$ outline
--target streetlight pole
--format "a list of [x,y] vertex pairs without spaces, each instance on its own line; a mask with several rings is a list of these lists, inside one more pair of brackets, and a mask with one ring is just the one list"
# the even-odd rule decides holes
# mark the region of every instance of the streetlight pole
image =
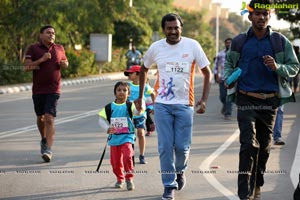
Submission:
[[[129,41],[129,49],[132,49],[132,40],[133,42],[132,36],[130,36]],[[130,13],[133,6],[133,0],[129,0],[129,5]]]
[[221,4],[222,4],[221,0],[216,0],[212,3],[216,5],[216,55],[218,54],[219,50],[219,20],[220,12]]
[[219,20],[220,8],[220,4],[217,4],[216,13],[216,55],[218,54],[219,48]]
[[129,7],[131,8],[133,5],[133,0],[129,0]]

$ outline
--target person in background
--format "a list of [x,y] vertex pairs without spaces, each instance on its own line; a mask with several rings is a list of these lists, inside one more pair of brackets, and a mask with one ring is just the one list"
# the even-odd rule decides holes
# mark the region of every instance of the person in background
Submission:
[[273,137],[274,145],[285,145],[285,143],[282,139],[282,129],[283,119],[284,109],[284,105],[280,105],[282,106],[279,106],[277,110],[275,122],[273,130]]
[[[285,36],[278,32],[273,32],[271,28],[268,24],[271,16],[271,11],[265,8],[271,5],[271,0],[251,0],[248,6],[250,9],[248,17],[252,24],[246,33],[241,33],[232,40],[231,46],[226,56],[224,78],[225,82],[237,69],[242,71],[239,77],[233,84],[227,85],[229,99],[235,100],[237,107],[237,117],[240,134],[239,171],[238,178],[238,195],[240,199],[248,200],[253,199],[257,200],[261,198],[261,188],[264,184],[264,173],[266,170],[266,165],[269,158],[272,139],[271,140],[277,107],[288,102],[294,102],[295,98],[287,81],[289,77],[294,77],[297,73],[299,69],[299,64],[290,41]],[[264,5],[264,8],[256,8],[257,4]]]
[[32,97],[35,111],[37,118],[37,124],[41,139],[40,146],[41,144],[41,151],[42,157],[45,162],[49,162],[52,158],[52,150],[51,148],[54,142],[55,130],[55,121],[57,104],[61,91],[61,69],[64,69],[68,67],[68,61],[63,46],[55,43],[55,31],[54,27],[50,25],[41,27],[39,36],[40,42],[29,47],[25,55],[24,69],[27,71],[32,71],[33,75]]
[[224,76],[224,68],[225,58],[227,51],[228,51],[231,44],[232,39],[230,38],[228,38],[224,40],[225,49],[221,50],[216,57],[214,64],[214,68],[215,78],[216,81],[219,85],[219,97],[222,104],[221,114],[225,116],[223,117],[227,120],[229,120],[231,116],[232,112],[232,102],[227,100],[227,88],[225,88],[223,76]]
[[[293,92],[297,92],[300,90],[298,89],[300,76],[300,71],[298,71],[298,73],[295,77],[291,78],[290,79],[290,84],[293,89]],[[294,46],[294,50],[299,62],[300,62],[300,55],[299,46]]]
[[[152,119],[151,114],[154,114],[154,106],[151,94],[145,94],[146,111],[147,115],[146,120],[146,136],[150,136],[151,135],[154,130],[155,132],[155,124]],[[147,83],[150,87],[150,81],[151,80],[147,79]]]
[[142,53],[138,50],[137,50],[135,45],[133,44],[130,50],[128,50],[125,56],[126,56],[127,60],[127,64],[126,68],[127,70],[130,69],[131,66],[136,65],[141,65],[141,63]]
[[[147,111],[143,110],[143,115],[139,116],[137,116],[133,118],[135,127],[137,129],[137,133],[139,146],[140,153],[139,158],[140,164],[146,164],[145,153],[146,144],[145,131],[146,127],[145,126],[146,116],[146,112]],[[134,65],[129,69],[124,72],[124,76],[128,76],[128,78],[131,82],[129,83],[131,92],[129,96],[128,95],[128,100],[132,102],[137,98],[138,98],[140,88],[139,87],[139,75],[141,66],[137,65]],[[152,97],[152,101],[154,101],[154,97],[155,98],[153,89],[147,84],[143,98],[143,100],[144,104],[145,104],[145,95],[149,95]],[[146,106],[147,105],[143,105],[144,106]]]
[[[154,117],[158,141],[158,148],[160,163],[160,170],[164,191],[162,197],[163,200],[171,200],[175,199],[175,189],[179,190],[183,189],[186,183],[185,171],[187,168],[190,149],[192,138],[192,131],[194,112],[194,105],[197,105],[197,113],[204,113],[206,108],[206,103],[210,89],[211,73],[209,66],[210,63],[201,46],[196,40],[181,36],[183,26],[183,22],[180,16],[174,13],[170,13],[162,17],[161,26],[166,38],[160,40],[153,43],[143,57],[144,64],[141,68],[140,77],[140,89],[138,98],[135,102],[137,110],[141,110],[143,96],[144,92],[149,68],[156,65],[158,70],[157,79],[154,88],[157,89],[154,107],[155,113]],[[195,102],[194,95],[194,82],[196,67],[200,67],[203,77],[203,88],[202,95],[199,100]]]

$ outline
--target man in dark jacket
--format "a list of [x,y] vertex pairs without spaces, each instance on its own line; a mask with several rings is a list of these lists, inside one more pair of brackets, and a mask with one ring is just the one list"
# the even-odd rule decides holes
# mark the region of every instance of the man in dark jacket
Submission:
[[[266,164],[269,157],[272,131],[277,107],[286,102],[295,101],[293,94],[287,81],[289,77],[295,76],[299,69],[299,64],[290,41],[285,37],[279,33],[273,32],[268,25],[270,17],[270,10],[261,8],[265,5],[270,5],[270,0],[252,0],[249,5],[249,14],[248,18],[253,24],[246,33],[243,33],[234,38],[231,44],[231,47],[226,57],[224,80],[228,79],[233,72],[239,68],[242,72],[238,79],[235,83],[228,85],[228,94],[231,99],[235,99],[238,109],[237,114],[237,118],[240,131],[240,143],[238,185],[238,195],[240,199],[260,199],[260,190],[264,183],[263,175],[266,169]],[[262,6],[257,7],[258,4]]]

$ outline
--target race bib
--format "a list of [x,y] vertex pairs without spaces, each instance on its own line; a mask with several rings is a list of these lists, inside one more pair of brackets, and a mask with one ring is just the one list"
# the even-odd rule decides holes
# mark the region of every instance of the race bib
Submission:
[[120,117],[118,118],[111,118],[111,126],[115,128],[116,128],[116,134],[121,133],[128,133],[129,131],[128,122],[126,117]]
[[167,62],[166,65],[166,72],[177,73],[189,73],[190,71],[190,67],[188,62]]

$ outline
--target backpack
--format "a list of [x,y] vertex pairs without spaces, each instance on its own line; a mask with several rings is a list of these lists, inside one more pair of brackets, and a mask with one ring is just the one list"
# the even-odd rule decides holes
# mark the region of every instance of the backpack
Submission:
[[[108,122],[110,123],[111,115],[113,111],[111,108],[111,103],[110,103],[105,106],[105,110]],[[126,102],[127,110],[129,115],[131,119],[133,118],[133,114],[131,109],[132,103],[133,102],[127,101]]]
[[[284,50],[285,43],[286,43],[285,39],[283,35],[277,32],[273,31],[273,32],[270,36],[270,40],[271,44],[274,54],[275,54]],[[237,42],[232,45],[231,46],[231,50],[236,51],[241,54],[243,46],[246,41],[247,37],[247,32],[245,32],[240,34],[233,40],[237,40],[239,42]]]

